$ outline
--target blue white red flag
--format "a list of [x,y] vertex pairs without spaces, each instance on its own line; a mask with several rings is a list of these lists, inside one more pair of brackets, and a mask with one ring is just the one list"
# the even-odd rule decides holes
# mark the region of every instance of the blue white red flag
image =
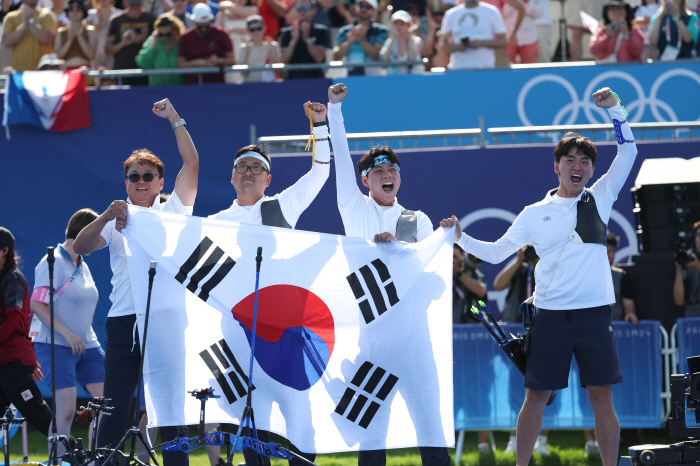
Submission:
[[206,422],[238,423],[247,399],[251,350],[257,247],[262,247],[252,393],[256,427],[285,436],[303,452],[328,452],[423,446],[444,447],[454,445],[452,358],[452,254],[454,230],[439,229],[421,243],[374,243],[364,239],[208,219],[132,207],[124,234],[134,301],[142,334],[148,287],[149,260],[158,261],[152,292],[144,366],[145,396],[149,421],[155,426],[198,424],[200,402],[185,392],[212,386],[220,398],[207,401]]
[[8,125],[21,123],[39,126],[52,131],[69,131],[85,128],[91,125],[86,79],[79,69],[69,71],[29,71],[9,74],[5,94],[3,124],[8,130]]

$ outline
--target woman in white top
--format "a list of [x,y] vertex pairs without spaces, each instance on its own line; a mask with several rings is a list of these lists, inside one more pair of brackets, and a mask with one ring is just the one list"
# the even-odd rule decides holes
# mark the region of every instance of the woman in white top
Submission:
[[[411,15],[405,11],[399,10],[392,14],[391,19],[390,37],[387,40],[380,51],[380,57],[382,61],[416,61],[422,58],[421,54],[423,46],[423,41],[413,33],[412,28],[413,28]],[[387,68],[387,74],[423,73],[424,69],[423,65],[415,66],[399,66]]]
[[[73,214],[68,223],[64,242],[55,249],[53,273],[54,303],[54,320],[56,407],[57,430],[59,435],[69,435],[75,410],[78,384],[83,387],[94,397],[103,396],[104,366],[104,353],[92,327],[93,318],[99,295],[88,266],[78,254],[73,251],[73,243],[79,232],[99,216],[90,209],[83,209]],[[51,358],[49,273],[47,257],[45,255],[35,269],[35,283],[30,305],[35,317],[30,330],[38,360],[42,366],[47,382],[51,384]],[[59,442],[59,456],[64,448]]]

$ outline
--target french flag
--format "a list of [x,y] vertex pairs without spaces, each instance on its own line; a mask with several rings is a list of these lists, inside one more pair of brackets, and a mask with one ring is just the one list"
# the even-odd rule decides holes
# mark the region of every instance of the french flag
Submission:
[[4,99],[4,111],[2,124],[6,129],[6,133],[9,140],[9,129],[8,125],[21,123],[39,126],[52,131],[69,131],[85,128],[91,125],[86,78],[79,69],[67,71],[29,71],[9,74]]

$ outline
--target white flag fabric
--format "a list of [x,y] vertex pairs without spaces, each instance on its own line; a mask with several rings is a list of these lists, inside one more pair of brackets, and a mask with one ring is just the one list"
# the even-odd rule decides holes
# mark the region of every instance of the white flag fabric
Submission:
[[149,261],[157,260],[157,272],[153,281],[144,364],[145,399],[151,426],[198,424],[200,402],[186,392],[211,386],[220,397],[206,402],[206,421],[238,424],[246,402],[251,351],[257,249],[262,248],[252,389],[252,404],[257,428],[271,431],[286,437],[302,451],[319,453],[419,446],[454,446],[452,358],[452,268],[453,230],[439,229],[421,243],[375,243],[362,239],[193,217],[129,206],[128,227],[123,231],[140,335],[144,334]]

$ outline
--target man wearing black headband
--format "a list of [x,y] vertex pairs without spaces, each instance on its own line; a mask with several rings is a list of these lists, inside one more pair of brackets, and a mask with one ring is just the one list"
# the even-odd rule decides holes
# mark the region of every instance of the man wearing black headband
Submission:
[[[369,196],[364,195],[357,186],[347,141],[341,108],[341,104],[347,95],[347,87],[342,83],[331,86],[328,91],[329,101],[329,121],[335,156],[338,205],[343,222],[346,236],[362,237],[377,242],[402,241],[411,243],[423,240],[434,232],[432,222],[423,212],[404,209],[398,202],[396,196],[401,183],[400,166],[399,158],[390,147],[372,148],[358,163],[358,170],[362,176],[362,184],[369,188]],[[450,459],[447,447],[420,447],[421,457],[424,465],[437,466],[450,466]],[[377,465],[386,465],[386,450],[360,450],[358,457],[358,466]]]

